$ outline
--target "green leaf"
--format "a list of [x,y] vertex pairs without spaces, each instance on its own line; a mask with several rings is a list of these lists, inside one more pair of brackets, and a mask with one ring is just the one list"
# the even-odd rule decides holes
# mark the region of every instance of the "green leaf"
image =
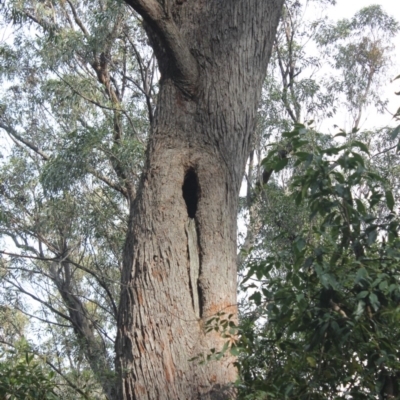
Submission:
[[299,289],[300,289],[300,280],[297,274],[295,274],[292,279],[292,283],[294,287],[294,288]]
[[240,355],[241,351],[241,349],[237,346],[233,346],[235,345],[231,346],[230,351],[231,355],[235,356],[236,357]]
[[315,368],[317,364],[315,359],[314,358],[309,356],[310,357],[305,358],[307,359],[307,361],[311,367]]
[[372,245],[376,241],[378,234],[378,232],[376,228],[374,229],[368,233],[367,241],[368,245]]
[[286,386],[285,391],[285,395],[288,396],[289,396],[292,391],[294,387],[294,383],[290,383]]
[[258,307],[261,303],[261,297],[262,299],[261,293],[257,291],[258,292],[253,293],[249,298],[249,299],[254,301],[254,302]]
[[374,293],[370,293],[369,298],[369,302],[370,300],[371,305],[374,309],[376,311],[378,310],[380,305],[377,295]]
[[295,156],[302,161],[304,161],[308,160],[310,156],[313,157],[313,154],[306,152],[297,152],[293,155]]
[[224,353],[225,355],[226,349],[227,351],[229,345],[229,341],[228,341],[226,342],[225,342],[222,349],[220,353],[223,355]]
[[398,126],[391,132],[390,137],[392,139],[394,139],[399,135],[400,131],[400,125]]
[[365,308],[365,302],[361,300],[360,300],[357,305],[357,310],[356,308],[355,315],[356,317],[360,317],[364,312]]
[[322,152],[328,155],[335,155],[339,154],[340,151],[343,150],[344,147],[342,146],[338,147],[331,147],[324,150]]
[[367,146],[363,143],[359,141],[353,141],[351,145],[352,147],[356,147],[361,148],[359,149],[366,153],[369,154],[369,150]]
[[353,152],[352,153],[352,154],[355,160],[363,167],[365,167],[364,159],[363,158],[360,154]]
[[274,150],[269,151],[268,155],[261,161],[261,165],[265,166],[269,166],[271,161],[278,151],[277,149],[272,149]]
[[275,164],[274,162],[273,168],[275,172],[278,172],[285,168],[287,165],[289,160],[288,158],[284,158],[280,160],[278,160]]
[[367,279],[368,277],[368,273],[365,267],[362,267],[357,270],[355,282],[358,283],[363,280]]
[[300,252],[304,249],[306,245],[306,241],[302,238],[298,238],[295,242],[296,247],[299,252]]
[[354,200],[356,201],[357,209],[360,213],[360,214],[364,215],[366,214],[366,210],[364,205],[362,201],[359,199]]
[[390,210],[393,211],[394,203],[394,198],[392,192],[390,190],[386,190],[385,192],[386,202],[387,205]]
[[299,191],[296,196],[295,198],[295,202],[296,206],[299,206],[301,204],[303,197],[303,192],[301,191]]
[[294,130],[290,132],[284,132],[282,133],[282,137],[287,138],[293,138],[293,137],[298,135],[299,133],[299,131],[298,130]]
[[382,281],[381,283],[380,281],[379,288],[382,291],[386,291],[388,288],[388,282],[386,281]]
[[362,299],[368,296],[369,295],[369,291],[364,290],[357,294],[357,299]]

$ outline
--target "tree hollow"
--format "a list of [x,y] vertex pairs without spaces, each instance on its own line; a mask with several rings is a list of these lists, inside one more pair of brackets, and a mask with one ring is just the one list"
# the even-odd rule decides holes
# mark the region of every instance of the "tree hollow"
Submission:
[[185,174],[184,181],[182,187],[182,194],[185,201],[189,218],[195,218],[199,197],[199,184],[197,174],[193,168],[189,168]]

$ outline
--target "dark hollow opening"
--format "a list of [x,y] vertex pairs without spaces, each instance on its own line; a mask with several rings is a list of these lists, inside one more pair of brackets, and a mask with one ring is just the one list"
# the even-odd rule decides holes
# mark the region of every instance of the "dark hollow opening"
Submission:
[[196,174],[193,168],[190,168],[185,175],[184,182],[182,188],[182,194],[186,204],[187,208],[188,215],[190,218],[194,218],[196,213],[199,195],[199,188],[198,179]]
[[204,298],[203,290],[202,289],[199,284],[200,283],[197,283],[197,287],[199,303],[199,317],[202,318],[203,316]]

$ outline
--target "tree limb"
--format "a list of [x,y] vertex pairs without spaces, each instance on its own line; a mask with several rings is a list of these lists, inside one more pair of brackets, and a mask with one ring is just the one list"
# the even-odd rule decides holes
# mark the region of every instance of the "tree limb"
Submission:
[[111,188],[119,192],[127,199],[129,198],[127,191],[125,188],[106,177],[97,172],[95,169],[89,168],[88,167],[88,172],[98,179],[105,183],[106,184]]
[[[115,319],[117,315],[117,307],[113,297],[107,285],[103,279],[98,276],[95,272],[86,267],[67,258],[68,259],[64,260],[71,264],[94,277],[99,284],[105,291],[111,302],[113,313]],[[51,262],[57,262],[61,261],[59,257],[50,258],[33,256],[14,253],[9,252],[0,250],[0,254],[3,254],[11,257],[20,258],[24,258],[33,260],[37,260]],[[54,278],[44,273],[48,278],[52,279]],[[43,274],[43,272],[40,273]]]
[[70,0],[66,0],[69,5],[73,14],[74,19],[76,23],[79,27],[87,39],[88,38],[90,37],[89,33],[79,17],[74,6]]
[[14,287],[19,291],[24,294],[30,297],[34,300],[48,308],[50,310],[57,315],[73,324],[73,322],[70,317],[69,317],[65,314],[59,311],[52,306],[47,302],[34,295],[26,290],[21,286],[8,279],[5,279],[5,281]]
[[[160,42],[161,46],[153,43],[154,50],[159,60],[159,64],[162,75],[168,75],[183,92],[191,96],[195,95],[197,87],[198,74],[199,74],[197,62],[191,53],[189,48],[180,33],[172,17],[160,4],[157,0],[125,0],[125,2],[141,15],[146,23],[145,27],[148,33],[151,38],[155,35]],[[168,60],[168,69],[161,61],[161,51],[164,47],[165,53],[169,55]]]
[[11,127],[1,122],[0,123],[0,128],[4,129],[9,135],[14,137],[16,139],[35,152],[40,155],[43,159],[47,161],[50,157],[46,154],[38,147],[31,142],[23,138]]

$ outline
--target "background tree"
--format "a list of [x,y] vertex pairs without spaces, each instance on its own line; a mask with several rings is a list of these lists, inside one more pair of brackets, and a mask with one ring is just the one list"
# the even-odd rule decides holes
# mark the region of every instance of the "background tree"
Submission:
[[[44,334],[42,325],[37,325],[36,338],[43,342],[41,347],[60,369],[84,380],[90,368],[108,398],[115,398],[114,363],[114,349],[121,263],[121,251],[126,230],[126,202],[133,199],[136,179],[140,173],[144,144],[149,125],[146,112],[153,114],[155,60],[150,50],[140,56],[138,49],[144,47],[144,37],[132,13],[122,5],[92,3],[87,6],[99,10],[95,15],[87,13],[87,8],[72,2],[59,4],[19,3],[8,2],[3,10],[4,21],[22,26],[15,35],[13,44],[4,44],[2,76],[5,86],[1,110],[1,126],[14,144],[6,154],[1,171],[1,232],[12,240],[16,249],[2,263],[3,300],[30,317],[50,324]],[[36,300],[37,304],[30,308],[25,298]]]
[[[342,126],[346,118],[335,119],[339,109],[341,115],[347,115],[350,122],[346,129],[350,132],[361,127],[365,113],[372,109],[384,113],[387,102],[381,95],[381,89],[389,79],[387,75],[390,70],[393,40],[399,29],[398,23],[379,6],[370,6],[361,10],[350,20],[342,20],[332,24],[326,17],[331,3],[324,1],[286,1],[275,41],[267,78],[264,84],[257,128],[253,143],[246,179],[247,190],[246,201],[242,200],[244,215],[248,217],[247,235],[242,246],[243,251],[238,260],[239,266],[243,263],[246,253],[257,244],[259,238],[266,237],[263,228],[262,215],[273,214],[276,205],[285,207],[284,203],[272,196],[276,200],[266,203],[266,193],[259,190],[259,185],[269,181],[271,174],[262,168],[261,161],[268,151],[271,143],[279,141],[283,131],[290,130],[293,123],[304,123],[313,120],[316,126],[322,125],[327,128],[329,123]],[[290,140],[286,139],[279,145],[282,151],[290,150]],[[290,175],[287,171],[279,174],[280,183],[285,186],[284,182]],[[313,8],[312,19],[307,18],[310,8]],[[376,145],[384,145],[382,141],[376,140]],[[374,142],[372,138],[365,137],[366,141]],[[292,217],[295,212],[285,214]],[[330,141],[327,135],[323,140]],[[293,221],[287,221],[289,227]],[[260,196],[265,199],[260,202]]]

